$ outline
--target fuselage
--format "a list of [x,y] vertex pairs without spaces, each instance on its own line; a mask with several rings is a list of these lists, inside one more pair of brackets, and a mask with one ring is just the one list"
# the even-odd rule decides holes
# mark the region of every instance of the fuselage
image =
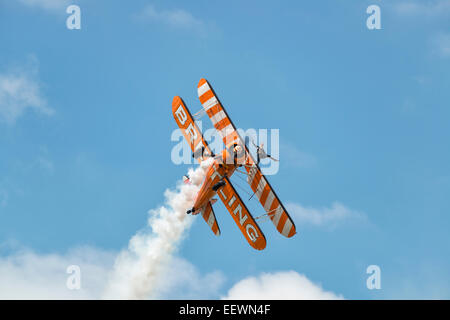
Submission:
[[215,157],[212,163],[207,170],[205,179],[198,193],[193,205],[193,214],[198,214],[207,205],[220,189],[219,187],[216,191],[214,187],[226,177],[230,178],[237,168],[245,163],[245,152],[241,146],[243,152],[235,151],[236,145],[233,145],[222,151],[221,155]]

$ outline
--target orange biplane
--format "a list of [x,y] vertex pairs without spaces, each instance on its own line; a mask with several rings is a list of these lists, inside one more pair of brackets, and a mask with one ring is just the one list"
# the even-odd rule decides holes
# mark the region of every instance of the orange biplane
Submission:
[[192,149],[193,157],[200,162],[213,157],[213,162],[207,170],[206,176],[191,209],[187,210],[187,214],[201,214],[215,235],[220,235],[220,230],[212,206],[218,200],[213,197],[218,196],[222,201],[250,245],[259,251],[266,247],[266,238],[231,183],[230,178],[237,168],[244,167],[246,171],[247,181],[259,201],[264,208],[267,215],[281,234],[287,237],[292,237],[296,232],[295,225],[266,178],[262,173],[258,165],[261,157],[270,157],[258,147],[258,162],[255,161],[209,83],[205,79],[201,79],[198,85],[198,95],[205,112],[210,118],[215,128],[220,133],[226,148],[217,155],[212,152],[189,111],[183,101],[179,96],[174,97],[172,104],[172,110],[175,120]]

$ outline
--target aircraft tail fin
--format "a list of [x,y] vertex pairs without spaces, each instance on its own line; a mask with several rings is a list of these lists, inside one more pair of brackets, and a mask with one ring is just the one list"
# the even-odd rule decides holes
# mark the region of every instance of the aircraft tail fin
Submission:
[[217,236],[221,235],[220,234],[220,230],[212,207],[212,204],[216,202],[218,200],[214,199],[212,201],[208,202],[208,203],[205,207],[202,212],[202,216],[205,221],[211,229],[213,233]]

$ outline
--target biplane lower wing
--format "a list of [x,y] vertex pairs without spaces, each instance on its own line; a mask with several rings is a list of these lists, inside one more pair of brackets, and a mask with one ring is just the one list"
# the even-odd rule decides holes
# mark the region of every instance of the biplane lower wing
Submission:
[[214,126],[221,136],[226,146],[233,142],[237,142],[245,148],[247,156],[245,167],[248,174],[248,183],[278,231],[283,235],[287,237],[291,237],[296,233],[296,229],[294,223],[266,178],[262,173],[258,165],[254,160],[245,143],[240,136],[230,118],[221,104],[219,99],[206,79],[200,79],[198,86],[198,94],[200,101],[211,120]]
[[250,213],[231,183],[228,177],[224,177],[225,185],[219,189],[217,193],[242,233],[250,245],[257,250],[263,250],[266,246],[266,240],[264,235]]

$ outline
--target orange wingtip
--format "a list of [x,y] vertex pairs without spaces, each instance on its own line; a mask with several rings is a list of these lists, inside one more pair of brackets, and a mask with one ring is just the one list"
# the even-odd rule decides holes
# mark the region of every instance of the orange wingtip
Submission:
[[294,236],[296,234],[297,234],[295,227],[293,227],[290,231],[290,232],[287,237],[290,238]]
[[181,97],[177,96],[176,95],[173,99],[172,103],[172,107],[177,107],[181,104],[182,100]]
[[198,84],[198,89],[200,87],[208,81],[204,78],[203,78],[201,79],[200,80]]

